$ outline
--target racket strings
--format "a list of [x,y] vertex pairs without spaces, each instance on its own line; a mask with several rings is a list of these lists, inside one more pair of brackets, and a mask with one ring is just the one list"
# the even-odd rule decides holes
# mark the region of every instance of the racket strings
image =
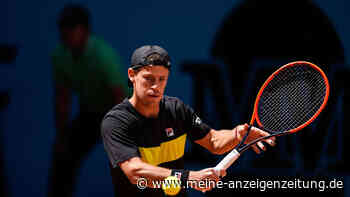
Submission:
[[[310,119],[314,113],[307,113],[310,112],[314,112],[318,109],[319,105],[315,104],[316,105],[301,105],[302,101],[299,99],[295,99],[297,98],[301,98],[309,100],[306,95],[300,94],[302,95],[297,95],[297,89],[293,89],[289,87],[290,88],[287,89],[292,90],[286,98],[287,101],[282,103],[284,105],[280,107],[286,107],[284,108],[288,111],[284,112],[285,116],[280,119],[274,119],[276,120],[283,121],[281,122],[273,122],[272,128],[280,130],[282,128],[287,130],[295,128]],[[297,86],[295,85],[300,86],[299,84],[295,84],[295,82],[291,82],[290,85],[294,87]],[[310,87],[308,87],[307,92],[310,92]],[[275,114],[276,117],[280,114]],[[279,97],[278,99],[284,99],[280,97]],[[308,107],[312,107],[311,109]],[[298,119],[295,118],[298,117]],[[300,91],[299,94],[301,93]],[[297,110],[292,110],[295,109]],[[288,113],[290,114],[285,114]]]
[[297,64],[299,65],[292,66],[280,71],[268,84],[262,92],[258,105],[258,117],[264,129],[274,132],[281,131],[287,131],[298,127],[311,119],[321,106],[326,95],[326,85],[322,76],[318,71],[306,64]]
[[[313,110],[317,109],[318,105],[313,105],[311,110],[306,107],[300,108],[297,109],[299,110],[295,110],[299,112],[298,115],[301,116],[300,120],[304,120],[312,117],[308,117],[308,115],[313,115],[310,113],[306,113],[309,111],[315,111]],[[288,89],[290,90],[289,95],[294,95],[294,99],[295,98],[300,98],[300,95],[295,96],[298,92],[296,91],[298,90],[297,88],[291,89],[293,88]],[[290,125],[294,119],[293,118],[295,117],[291,116],[287,116],[286,118],[290,118],[283,122],[281,122],[287,125]],[[272,106],[274,102],[270,102],[269,100],[266,101],[267,107],[272,107],[271,104]],[[298,104],[300,102],[297,100],[295,101],[291,101],[288,103],[294,103]],[[283,98],[281,93],[277,98],[279,100],[283,99]],[[287,107],[287,109],[288,110],[290,106],[288,105],[284,106],[281,107]],[[292,107],[300,107],[300,105],[293,105]],[[292,83],[291,86],[295,87],[297,85]],[[275,113],[279,113],[281,112],[275,111]],[[273,115],[275,116],[279,115],[277,114]],[[275,98],[273,97],[267,97],[270,98]],[[280,78],[279,80],[281,80]],[[287,96],[286,98],[288,98]],[[280,122],[279,124],[281,124]],[[276,124],[275,126],[277,126]]]
[[[287,121],[283,122],[286,126],[284,126],[285,129],[287,125],[292,126],[288,129],[290,129],[294,128],[302,124],[306,121],[312,117],[315,112],[320,106],[323,102],[310,103],[310,97],[313,98],[320,98],[320,95],[314,95],[311,88],[313,87],[317,87],[318,86],[312,83],[308,83],[311,81],[307,81],[308,87],[304,86],[304,80],[307,80],[314,79],[314,77],[310,76],[310,72],[305,72],[308,74],[306,75],[300,75],[302,76],[297,78],[299,79],[296,81],[291,82],[289,87],[288,85],[288,90],[294,90],[289,93],[290,97],[288,98],[292,98],[288,103],[288,110],[296,113],[291,114],[288,114],[287,118],[289,118]],[[299,91],[297,91],[301,89],[297,88],[291,88],[290,86],[295,87],[300,87],[307,91]],[[294,120],[298,116],[299,120],[299,121]],[[294,106],[296,110],[290,110],[291,108],[294,109]],[[305,95],[305,92],[309,93]],[[317,101],[322,101],[322,99],[321,99]],[[323,91],[318,91],[321,92],[325,92]],[[320,84],[318,83],[316,82],[316,84]],[[299,72],[296,73],[300,73],[300,70]],[[288,82],[287,80],[286,83]],[[311,109],[309,108],[312,107]],[[289,116],[292,115],[294,116]],[[297,124],[292,124],[295,123]]]

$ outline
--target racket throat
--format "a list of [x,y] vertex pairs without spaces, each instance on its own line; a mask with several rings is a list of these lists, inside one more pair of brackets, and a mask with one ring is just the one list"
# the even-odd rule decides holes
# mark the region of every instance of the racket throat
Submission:
[[240,147],[242,147],[242,146],[246,140],[249,135],[249,134],[251,130],[252,126],[250,123],[246,133],[243,138],[239,143],[234,149],[236,149],[240,152],[241,152]]

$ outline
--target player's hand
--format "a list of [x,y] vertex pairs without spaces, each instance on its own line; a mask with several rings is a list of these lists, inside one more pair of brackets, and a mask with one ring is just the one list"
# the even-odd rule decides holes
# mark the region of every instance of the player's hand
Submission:
[[189,186],[199,191],[206,192],[206,191],[210,191],[216,184],[220,179],[218,175],[215,172],[213,168],[208,168],[198,171],[190,171],[188,180],[189,180],[188,186]]
[[[255,127],[251,127],[251,130],[245,142],[245,144],[247,144],[258,138],[270,135],[270,134],[260,129]],[[249,126],[248,124],[243,124],[245,125],[240,125],[234,128],[235,133],[236,131],[236,136],[239,142],[242,140],[245,135],[247,131]],[[259,154],[261,151],[259,150],[261,150],[265,151],[266,149],[265,145],[264,145],[261,140],[259,143],[258,141],[255,145],[251,146],[254,151]],[[272,146],[275,146],[276,142],[275,143],[276,139],[275,137],[271,137],[262,141]]]

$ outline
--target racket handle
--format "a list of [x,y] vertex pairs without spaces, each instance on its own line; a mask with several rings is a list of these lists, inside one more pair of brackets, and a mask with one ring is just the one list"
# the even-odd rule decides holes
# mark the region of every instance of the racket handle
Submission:
[[240,154],[237,150],[238,149],[234,149],[219,162],[214,169],[217,175],[221,176],[220,172],[223,170],[226,170],[228,168],[239,158]]

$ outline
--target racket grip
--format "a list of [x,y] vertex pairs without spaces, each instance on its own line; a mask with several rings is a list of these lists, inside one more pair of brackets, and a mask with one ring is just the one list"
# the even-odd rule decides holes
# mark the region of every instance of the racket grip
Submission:
[[234,149],[219,162],[214,169],[217,175],[221,176],[220,172],[223,170],[226,170],[228,168],[239,158],[240,154],[237,150],[238,149]]

